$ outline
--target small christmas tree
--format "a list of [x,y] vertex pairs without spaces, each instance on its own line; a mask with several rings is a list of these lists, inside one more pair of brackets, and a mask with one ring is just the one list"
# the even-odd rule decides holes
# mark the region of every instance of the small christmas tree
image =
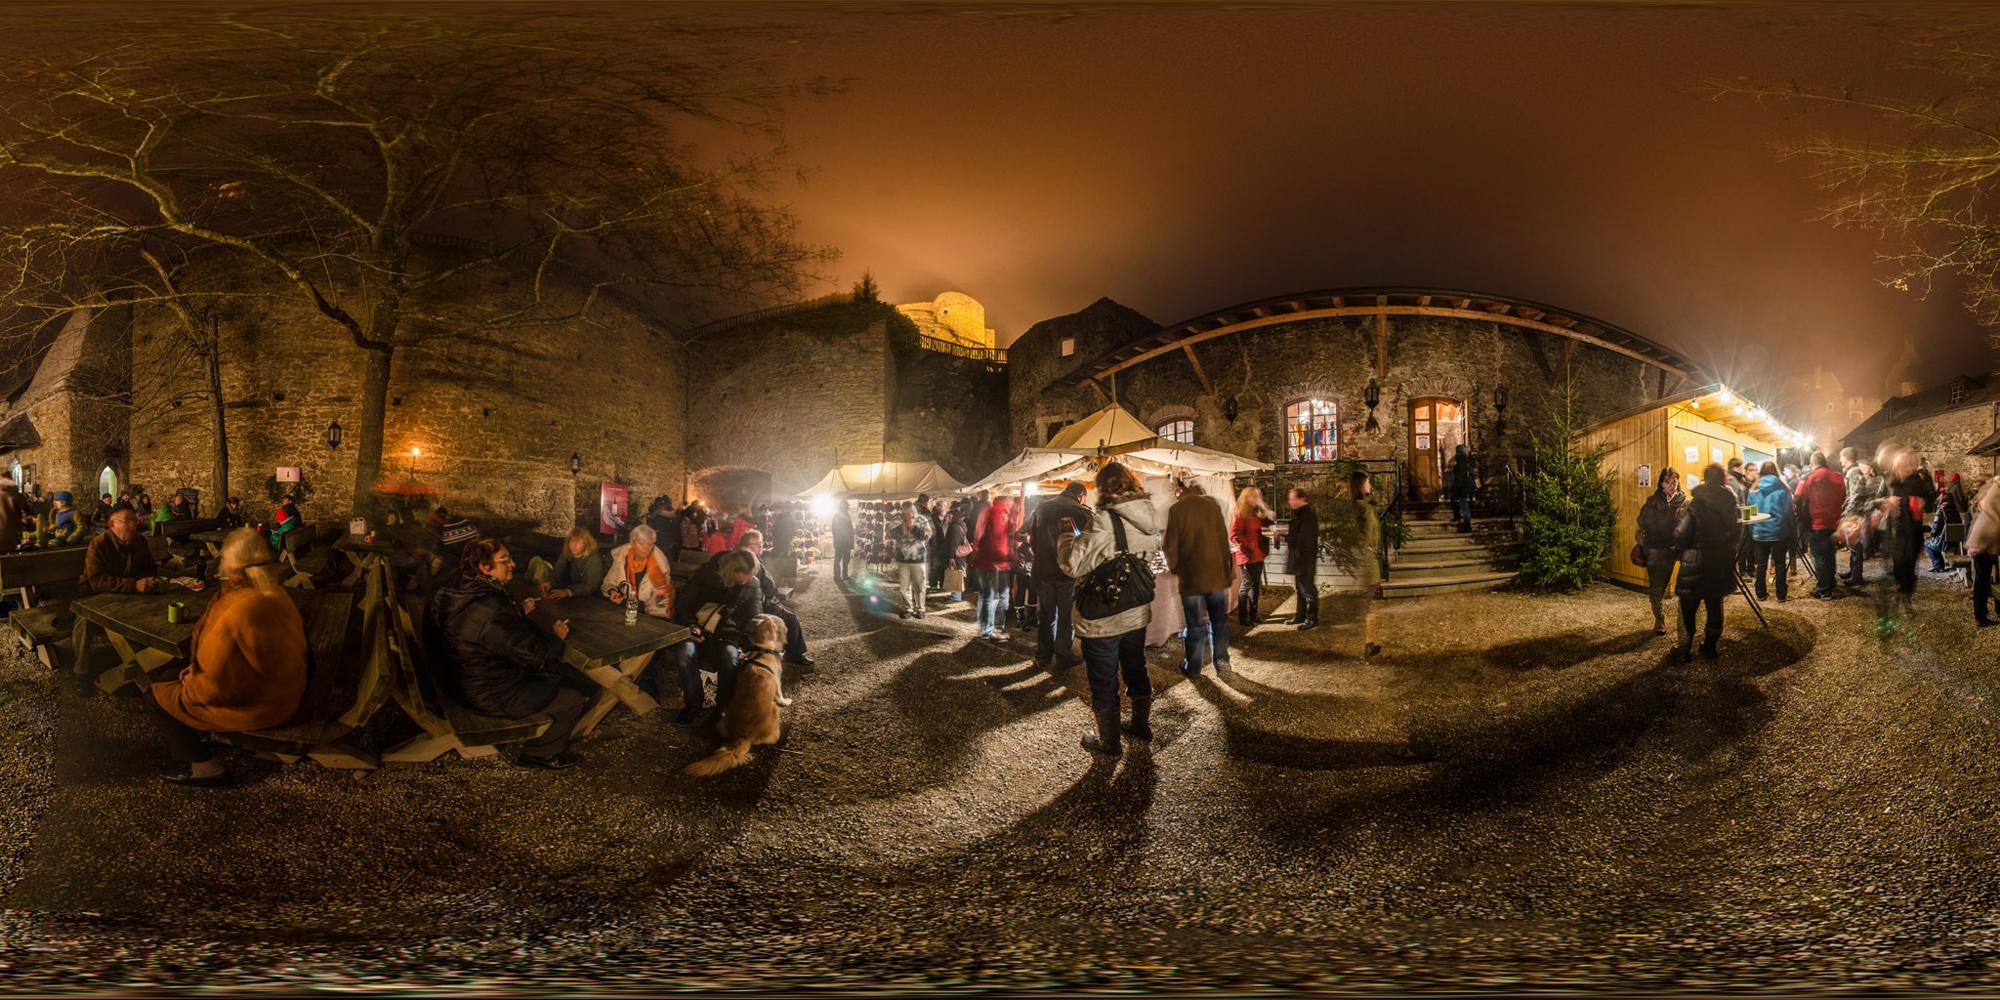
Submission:
[[852,297],[855,302],[869,304],[880,302],[879,289],[870,272],[865,272],[853,288]]
[[1524,478],[1524,511],[1520,558],[1521,578],[1531,586],[1547,590],[1578,590],[1590,583],[1601,571],[1613,533],[1614,510],[1611,477],[1602,472],[1603,449],[1579,450],[1574,419],[1574,396],[1566,377],[1563,406],[1551,430],[1533,435],[1538,468]]

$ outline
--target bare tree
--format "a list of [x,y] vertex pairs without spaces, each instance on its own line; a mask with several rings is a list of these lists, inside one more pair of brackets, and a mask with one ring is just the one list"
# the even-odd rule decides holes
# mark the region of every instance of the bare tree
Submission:
[[[437,338],[544,333],[590,315],[608,293],[644,289],[685,299],[792,291],[829,252],[799,242],[790,216],[752,199],[778,159],[776,115],[784,98],[828,86],[776,84],[756,63],[726,49],[715,30],[669,22],[612,36],[564,21],[495,27],[458,17],[336,17],[283,13],[121,21],[93,34],[106,40],[86,51],[26,58],[0,72],[0,175],[22,175],[98,215],[96,238],[170,237],[192,248],[220,250],[272,276],[343,334],[362,359],[355,498],[364,504],[379,476],[387,391],[398,350]],[[694,130],[719,128],[756,138],[758,150],[704,161],[689,140]]]
[[[1890,245],[1881,258],[1892,268],[1883,281],[1892,287],[1929,293],[1942,277],[1958,278],[1967,309],[1986,327],[2000,327],[2000,44],[1959,38],[1925,42],[1926,68],[1944,72],[1952,92],[1934,98],[1912,98],[1796,83],[1716,81],[1707,86],[1712,97],[1746,97],[1763,104],[1806,104],[1853,112],[1872,122],[1874,129],[1852,128],[1845,134],[1824,134],[1782,148],[1785,154],[1811,162],[1815,181],[1831,196],[1821,217],[1835,226],[1858,227],[1879,233]],[[2000,332],[1991,334],[1995,351],[2000,353]]]

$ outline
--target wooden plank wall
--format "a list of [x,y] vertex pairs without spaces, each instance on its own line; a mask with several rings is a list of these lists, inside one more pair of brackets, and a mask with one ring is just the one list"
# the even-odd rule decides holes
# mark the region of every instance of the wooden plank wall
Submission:
[[[1654,483],[1662,469],[1670,466],[1682,473],[1684,489],[1700,483],[1701,470],[1713,461],[1719,447],[1723,465],[1731,457],[1741,457],[1745,446],[1776,454],[1777,444],[1703,418],[1681,405],[1653,409],[1620,420],[1582,436],[1583,446],[1607,448],[1602,470],[1613,476],[1612,498],[1617,511],[1611,548],[1604,569],[1608,578],[1640,586],[1646,585],[1645,569],[1630,562],[1629,552],[1637,540],[1637,515],[1654,486],[1639,487],[1636,473],[1640,464],[1651,465]],[[1686,447],[1696,446],[1696,461],[1688,462]]]

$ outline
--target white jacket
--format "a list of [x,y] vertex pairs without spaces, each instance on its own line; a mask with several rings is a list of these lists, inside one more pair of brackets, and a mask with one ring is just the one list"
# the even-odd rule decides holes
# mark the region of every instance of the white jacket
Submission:
[[[650,574],[641,574],[638,593],[642,612],[655,617],[670,618],[673,614],[671,579],[671,569],[662,550],[655,545],[651,557],[664,578],[670,581],[666,592],[655,590]],[[610,555],[610,564],[599,591],[609,599],[626,583],[626,569],[630,543],[613,548]]]
[[1977,554],[2000,554],[2000,476],[1988,481],[1972,504],[1973,511],[1965,542],[1968,553]]
[[[1112,519],[1106,509],[1099,508],[1094,514],[1088,528],[1078,535],[1058,539],[1058,562],[1063,572],[1082,584],[1083,577],[1118,554]],[[1160,512],[1151,497],[1141,496],[1122,498],[1111,505],[1124,521],[1127,551],[1144,556],[1159,551],[1163,526]],[[1079,613],[1074,619],[1076,633],[1084,637],[1101,638],[1116,636],[1148,626],[1152,617],[1149,604],[1102,619],[1087,619]]]

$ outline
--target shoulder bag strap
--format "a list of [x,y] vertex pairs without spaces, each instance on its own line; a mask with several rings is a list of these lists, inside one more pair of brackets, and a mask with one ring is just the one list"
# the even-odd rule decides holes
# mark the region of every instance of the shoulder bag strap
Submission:
[[1123,526],[1122,518],[1113,508],[1106,508],[1106,513],[1110,515],[1113,524],[1116,549],[1121,554],[1128,552],[1127,538]]

